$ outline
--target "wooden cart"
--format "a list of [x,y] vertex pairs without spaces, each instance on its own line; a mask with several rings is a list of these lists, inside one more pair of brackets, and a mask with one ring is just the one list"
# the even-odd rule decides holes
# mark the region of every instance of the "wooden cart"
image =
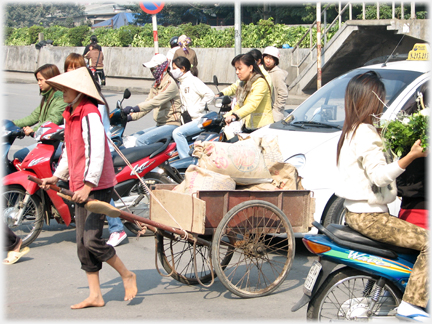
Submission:
[[[185,284],[201,284],[210,286],[215,276],[213,270],[225,287],[233,293],[243,298],[258,297],[270,294],[282,284],[292,265],[295,252],[295,243],[294,232],[304,233],[308,231],[313,220],[314,202],[310,191],[302,190],[251,191],[241,190],[210,190],[212,191],[197,191],[197,198],[206,202],[205,223],[205,234],[196,235],[201,242],[191,242],[167,231],[158,229],[155,236],[157,243],[157,252],[162,266],[171,277]],[[169,185],[157,185],[153,188],[170,190],[175,186]]]

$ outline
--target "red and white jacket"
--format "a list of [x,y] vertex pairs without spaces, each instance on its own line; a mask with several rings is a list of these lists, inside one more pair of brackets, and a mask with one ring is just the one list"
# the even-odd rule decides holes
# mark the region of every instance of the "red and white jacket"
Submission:
[[92,190],[106,189],[114,186],[117,182],[115,178],[115,174],[111,154],[108,145],[105,132],[98,109],[88,98],[84,97],[71,115],[71,106],[67,107],[63,114],[65,121],[65,145],[61,159],[54,175],[64,180],[69,180],[70,190],[75,192],[84,186],[85,180],[95,185]]

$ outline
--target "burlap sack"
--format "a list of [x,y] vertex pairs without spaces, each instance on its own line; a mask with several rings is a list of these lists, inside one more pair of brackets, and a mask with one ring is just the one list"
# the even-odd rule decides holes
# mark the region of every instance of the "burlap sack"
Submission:
[[236,185],[235,181],[228,176],[224,175],[199,167],[195,165],[190,165],[187,169],[185,173],[185,180],[173,189],[172,191],[181,193],[190,194],[194,193],[200,190],[234,190]]
[[262,137],[252,137],[256,144],[260,147],[267,167],[269,168],[272,163],[276,162],[284,162],[283,156],[280,150],[278,142],[278,137],[274,135],[267,135]]
[[236,189],[239,190],[252,190],[256,191],[261,190],[304,190],[304,189],[301,183],[301,179],[298,175],[297,169],[292,165],[288,163],[283,163],[277,162],[270,165],[269,170],[271,174],[273,181],[272,183],[265,183],[257,184],[246,186],[237,186]]
[[211,142],[195,142],[193,156],[198,157],[198,166],[217,173],[230,176],[238,185],[248,185],[272,181],[270,173],[266,165],[260,148],[252,138],[247,140],[239,141],[235,143]]

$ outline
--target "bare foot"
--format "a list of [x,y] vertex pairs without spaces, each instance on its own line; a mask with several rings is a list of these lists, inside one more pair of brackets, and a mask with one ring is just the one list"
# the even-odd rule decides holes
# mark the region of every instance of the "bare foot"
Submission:
[[132,272],[129,272],[129,275],[122,277],[124,285],[125,291],[125,295],[124,300],[127,301],[131,300],[136,296],[137,292],[136,278],[136,274]]
[[89,297],[80,303],[76,304],[71,306],[71,309],[80,309],[90,307],[103,307],[105,304],[103,299],[101,295],[100,297],[97,297],[93,298]]

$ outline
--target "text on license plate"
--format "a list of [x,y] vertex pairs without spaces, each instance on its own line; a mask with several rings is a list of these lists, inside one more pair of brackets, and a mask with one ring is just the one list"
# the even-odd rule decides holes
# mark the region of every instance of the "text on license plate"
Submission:
[[322,267],[322,266],[318,261],[314,261],[310,269],[304,285],[304,289],[303,289],[305,294],[310,296],[312,292],[314,286],[319,274]]

